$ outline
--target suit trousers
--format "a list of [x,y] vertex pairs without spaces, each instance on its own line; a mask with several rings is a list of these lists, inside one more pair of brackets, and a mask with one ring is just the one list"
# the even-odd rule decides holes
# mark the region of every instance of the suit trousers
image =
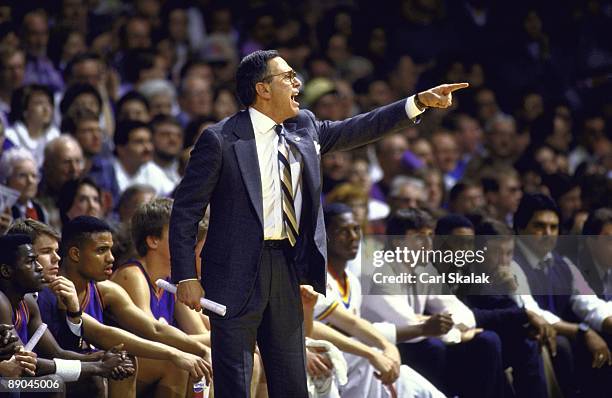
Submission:
[[255,345],[257,341],[263,362],[267,381],[269,397],[274,398],[287,397],[308,398],[307,387],[305,345],[303,325],[303,313],[298,279],[294,268],[287,259],[289,248],[276,247],[272,248],[264,247],[262,253],[254,286],[245,306],[237,316],[227,319],[211,316],[211,332],[212,358],[215,398],[236,398],[249,397]]

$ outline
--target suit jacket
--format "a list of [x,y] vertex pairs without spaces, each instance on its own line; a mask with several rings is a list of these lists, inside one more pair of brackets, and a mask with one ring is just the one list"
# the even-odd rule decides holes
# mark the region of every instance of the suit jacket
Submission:
[[[263,204],[260,172],[253,128],[248,111],[244,110],[208,128],[200,137],[193,150],[183,179],[176,190],[170,225],[170,245],[172,268],[172,280],[176,282],[196,277],[194,248],[198,223],[203,216],[206,207],[210,202],[210,217],[207,238],[202,251],[202,283],[208,298],[227,306],[226,318],[237,316],[246,304],[254,286],[263,246]],[[405,109],[406,99],[342,121],[318,121],[309,110],[301,110],[295,118],[285,121],[286,140],[302,155],[302,183],[303,201],[298,241],[292,251],[292,261],[299,279],[311,284],[320,293],[325,293],[326,271],[326,236],[320,199],[322,184],[320,168],[320,156],[328,152],[351,149],[375,141],[387,133],[401,128],[409,122]]]

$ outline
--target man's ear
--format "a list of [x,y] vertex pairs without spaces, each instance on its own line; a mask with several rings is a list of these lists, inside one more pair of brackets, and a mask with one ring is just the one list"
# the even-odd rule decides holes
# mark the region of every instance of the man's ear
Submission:
[[160,238],[150,235],[148,236],[147,236],[145,240],[147,245],[149,249],[157,249],[159,245],[159,242]]
[[255,87],[257,95],[265,99],[270,99],[271,97],[271,93],[269,84],[262,82],[258,82]]
[[10,279],[12,275],[13,271],[11,267],[6,264],[0,264],[0,277],[2,277],[4,279]]
[[73,246],[68,249],[68,253],[67,254],[71,261],[76,262],[74,263],[79,262],[80,256],[80,251],[78,247],[77,246]]

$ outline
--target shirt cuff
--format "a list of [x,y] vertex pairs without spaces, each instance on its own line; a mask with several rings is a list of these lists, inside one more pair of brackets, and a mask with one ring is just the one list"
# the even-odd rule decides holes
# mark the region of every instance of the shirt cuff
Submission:
[[177,285],[183,282],[195,280],[195,281],[199,281],[199,279],[195,278],[187,278],[189,279],[185,279],[178,281]]
[[66,322],[71,332],[76,336],[81,337],[82,333],[82,319],[79,320],[79,323],[76,324],[72,322],[66,316]]
[[413,119],[420,115],[424,112],[424,110],[420,110],[416,105],[415,100],[415,95],[408,97],[406,101],[405,108],[408,118]]

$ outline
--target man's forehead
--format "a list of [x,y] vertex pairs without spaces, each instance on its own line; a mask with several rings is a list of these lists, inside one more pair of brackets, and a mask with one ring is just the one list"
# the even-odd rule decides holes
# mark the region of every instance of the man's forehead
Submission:
[[558,217],[556,213],[550,210],[540,210],[542,211],[537,211],[533,216],[531,221],[539,222],[554,223],[558,223],[559,221]]
[[27,243],[19,246],[17,248],[18,253],[23,256],[30,256],[34,254],[33,249],[31,244]]
[[102,232],[96,232],[89,234],[89,241],[96,245],[102,245],[110,243],[112,245],[113,241],[112,234],[113,233],[106,231]]
[[272,73],[278,73],[292,70],[292,69],[284,59],[280,57],[276,57],[271,59],[268,61],[268,67]]

